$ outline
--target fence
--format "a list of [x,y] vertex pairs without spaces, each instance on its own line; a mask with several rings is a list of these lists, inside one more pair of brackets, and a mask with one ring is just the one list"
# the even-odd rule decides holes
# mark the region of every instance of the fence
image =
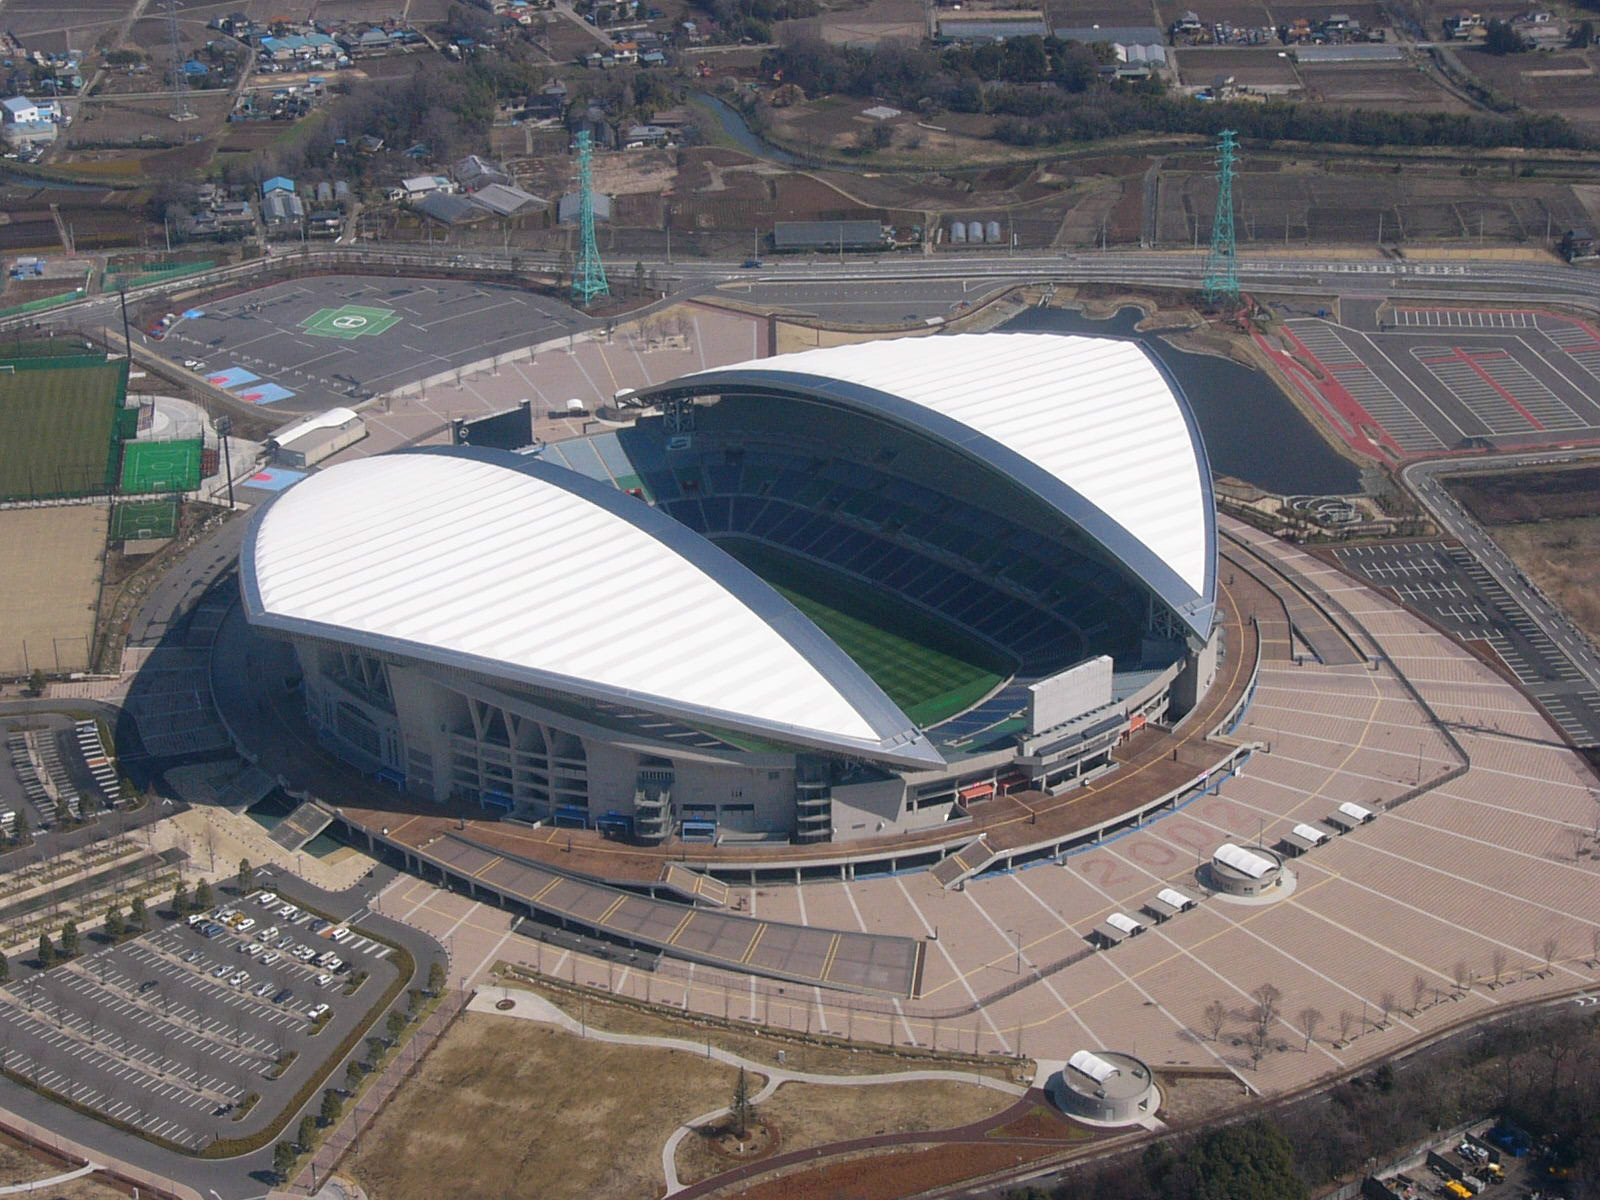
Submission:
[[[358,1096],[354,1105],[348,1109],[289,1187],[290,1191],[306,1195],[314,1194],[351,1150],[359,1150],[361,1136],[368,1131],[394,1093],[412,1076],[429,1053],[464,1010],[473,995],[472,991],[452,990],[445,993],[434,1010],[396,1052],[377,1077]],[[359,1046],[351,1051],[348,1061],[356,1061],[359,1056]],[[330,1086],[335,1086],[336,1075],[330,1077]]]

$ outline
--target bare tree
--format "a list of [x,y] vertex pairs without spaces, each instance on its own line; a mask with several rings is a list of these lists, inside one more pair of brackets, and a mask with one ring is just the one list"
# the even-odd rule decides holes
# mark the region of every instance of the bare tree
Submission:
[[216,853],[218,846],[218,834],[212,821],[208,818],[205,823],[203,838],[205,848],[208,854],[208,871],[214,871],[216,864]]
[[1552,935],[1545,938],[1541,945],[1541,951],[1544,963],[1544,972],[1547,976],[1553,969],[1553,960],[1557,957],[1560,947],[1560,942],[1558,936]]
[[1211,1002],[1204,1011],[1205,1025],[1213,1041],[1218,1041],[1222,1030],[1227,1021],[1228,1013],[1227,1007],[1222,1000],[1218,999]]
[[1315,1038],[1317,1029],[1325,1017],[1320,1011],[1314,1007],[1309,1006],[1299,1011],[1299,1020],[1305,1036],[1305,1049],[1308,1053],[1310,1045]]
[[1392,991],[1385,991],[1380,994],[1379,1003],[1382,1014],[1382,1020],[1380,1026],[1386,1028],[1388,1024],[1390,1015],[1398,1007],[1398,1000],[1396,994]]
[[1258,1070],[1267,1050],[1269,1042],[1269,1034],[1265,1025],[1259,1024],[1247,1034],[1246,1041],[1250,1054],[1252,1068]]
[[1493,983],[1495,987],[1500,986],[1507,964],[1508,956],[1504,948],[1496,948],[1491,955],[1491,964],[1493,976]]
[[[1471,977],[1470,969],[1464,960],[1458,960],[1453,969],[1453,977],[1458,989],[1465,991],[1470,987]],[[1600,930],[1597,930],[1597,936],[1600,936]]]
[[1412,1001],[1411,1010],[1414,1016],[1421,1009],[1423,1000],[1426,997],[1429,985],[1427,979],[1420,974],[1414,977],[1412,984]]
[[1255,1017],[1257,1025],[1263,1030],[1267,1029],[1278,1015],[1282,992],[1270,983],[1264,983],[1251,993],[1256,1002]]

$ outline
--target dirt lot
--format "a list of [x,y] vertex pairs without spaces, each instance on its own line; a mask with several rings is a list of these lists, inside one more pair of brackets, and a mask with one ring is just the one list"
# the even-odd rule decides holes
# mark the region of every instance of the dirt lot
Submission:
[[[77,1166],[59,1159],[41,1156],[25,1145],[0,1134],[0,1186],[12,1186],[50,1178],[73,1170]],[[49,1200],[109,1200],[130,1195],[130,1189],[114,1186],[97,1176],[89,1176],[33,1193]]]
[[1464,66],[1497,92],[1529,108],[1560,113],[1572,120],[1592,126],[1600,123],[1600,88],[1597,84],[1595,54],[1580,52],[1534,53],[1497,57],[1475,49],[1459,51],[1458,57]]
[[1379,65],[1351,64],[1299,67],[1308,98],[1328,103],[1377,108],[1448,112],[1469,112],[1469,106],[1441,88],[1428,76],[1409,65],[1396,63]]
[[1600,517],[1600,467],[1584,466],[1575,468],[1496,474],[1473,474],[1450,479],[1450,493],[1461,501],[1478,521],[1489,526],[1563,518]]
[[1239,87],[1249,88],[1271,87],[1275,89],[1298,86],[1300,82],[1293,60],[1287,57],[1280,57],[1281,46],[1244,48],[1185,48],[1175,51],[1181,84],[1191,87],[1209,86],[1218,75],[1231,76]]
[[[783,1153],[876,1134],[930,1131],[961,1126],[992,1116],[1015,1104],[1015,1097],[981,1087],[954,1083],[915,1083],[854,1087],[831,1087],[788,1083],[755,1109],[755,1118],[773,1134],[773,1153]],[[720,1125],[713,1125],[700,1135],[689,1135],[678,1148],[678,1171],[684,1182],[693,1182],[730,1169],[738,1162],[711,1148]]]
[[830,12],[823,16],[776,23],[776,36],[780,41],[788,42],[800,37],[817,37],[833,44],[870,47],[880,41],[892,39],[918,40],[926,35],[927,27],[924,5],[918,0],[870,0],[866,5],[840,12]]
[[0,511],[0,674],[21,675],[35,667],[54,673],[87,669],[109,512],[103,504]]
[[389,1105],[345,1167],[375,1200],[432,1200],[449,1194],[508,1200],[536,1194],[543,1200],[590,1200],[597,1197],[650,1197],[663,1190],[659,1148],[679,1123],[728,1102],[736,1071],[685,1053],[611,1046],[583,1040],[536,1023],[485,1014],[465,1014],[438,1046],[418,1074]]
[[1489,533],[1534,583],[1561,606],[1585,632],[1600,639],[1600,517],[1587,517],[1491,527]]

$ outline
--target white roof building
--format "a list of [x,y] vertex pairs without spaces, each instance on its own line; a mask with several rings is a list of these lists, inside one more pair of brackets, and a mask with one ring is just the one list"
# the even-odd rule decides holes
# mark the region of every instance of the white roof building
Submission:
[[24,124],[36,122],[42,119],[37,105],[26,97],[14,96],[0,101],[0,114],[7,124]]
[[1277,866],[1272,860],[1231,843],[1224,843],[1214,853],[1215,860],[1253,879],[1261,879]]
[[941,765],[942,757],[863,671],[774,590],[715,547],[629,496],[537,459],[506,460],[470,451],[395,454],[351,461],[309,477],[266,506],[246,544],[242,572],[246,609],[253,623],[288,634],[316,636],[618,703],[636,703],[656,711],[910,765]]
[[921,428],[1000,469],[1051,504],[1142,576],[1195,631],[1206,636],[1213,614],[1216,539],[1207,465],[1199,431],[1164,370],[1135,342],[1117,339],[1021,333],[988,333],[894,339],[787,354],[697,373],[641,394],[692,389],[712,393],[715,383],[780,385],[867,407]]

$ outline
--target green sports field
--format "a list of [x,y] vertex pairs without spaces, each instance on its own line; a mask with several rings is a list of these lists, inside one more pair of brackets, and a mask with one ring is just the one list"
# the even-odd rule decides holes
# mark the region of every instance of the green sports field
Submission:
[[779,591],[849,655],[915,723],[925,727],[967,709],[1013,673],[1015,667],[991,648],[966,633],[883,592],[808,562],[747,541],[718,542],[722,548]]
[[115,505],[111,516],[110,539],[121,540],[170,537],[176,533],[178,514],[178,503],[175,499],[128,502]]
[[198,487],[200,481],[201,443],[199,439],[164,442],[124,442],[121,489],[124,494],[189,491]]
[[7,361],[0,371],[0,499],[52,498],[112,492],[116,479],[117,449],[113,429],[125,386],[126,364],[75,359],[58,363],[44,356]]

